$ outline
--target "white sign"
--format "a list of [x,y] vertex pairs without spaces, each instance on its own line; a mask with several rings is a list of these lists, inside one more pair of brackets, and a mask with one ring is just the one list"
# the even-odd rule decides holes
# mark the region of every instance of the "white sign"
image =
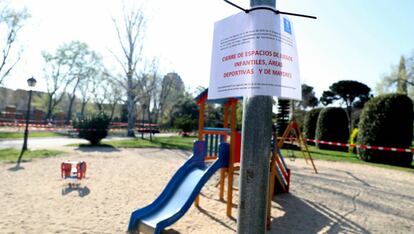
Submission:
[[247,14],[243,12],[229,17],[215,23],[213,45],[210,82],[208,94],[208,99],[216,99],[230,97],[265,95],[300,100],[301,98],[301,89],[298,60],[295,38],[291,21],[285,16],[278,15],[268,10],[256,10]]

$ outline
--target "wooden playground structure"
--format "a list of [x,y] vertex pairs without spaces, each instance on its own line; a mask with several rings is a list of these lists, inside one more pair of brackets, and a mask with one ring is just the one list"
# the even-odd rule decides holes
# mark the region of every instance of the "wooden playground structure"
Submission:
[[[223,142],[230,142],[230,153],[228,166],[220,169],[219,198],[224,201],[225,191],[227,191],[226,202],[226,216],[232,217],[234,181],[234,176],[240,168],[241,142],[241,134],[237,129],[237,105],[240,99],[236,98],[229,98],[214,100],[207,100],[208,92],[207,88],[195,98],[199,107],[198,140],[206,142],[207,154],[205,160],[215,160],[218,156],[218,146]],[[291,121],[281,137],[277,138],[274,132],[273,149],[270,159],[270,166],[268,204],[268,224],[270,224],[271,201],[275,193],[289,192],[290,178],[290,170],[285,163],[280,151],[285,141],[293,136],[300,148],[307,163],[310,161],[316,174],[317,170],[301,132],[296,121]],[[224,110],[223,121],[223,128],[211,128],[204,126],[205,122],[205,105],[208,103],[221,104]],[[199,207],[199,196],[195,201],[195,205]],[[227,189],[225,189],[226,183],[227,178]]]

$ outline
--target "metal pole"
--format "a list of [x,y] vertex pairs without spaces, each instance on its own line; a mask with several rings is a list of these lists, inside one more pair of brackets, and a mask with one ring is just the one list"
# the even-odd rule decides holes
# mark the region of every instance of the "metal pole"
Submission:
[[[271,118],[272,112],[272,98],[268,96],[256,96],[254,97],[244,97],[243,104],[244,111],[243,116],[242,143],[242,151],[240,175],[240,194],[238,208],[239,210],[237,228],[237,233],[242,234],[254,234],[266,232],[266,219],[267,209],[268,189],[270,154],[270,150],[272,127],[272,122]],[[250,3],[252,7],[261,5],[266,6],[275,7],[277,1],[273,0],[251,0]]]
[[29,93],[29,97],[27,109],[26,116],[26,123],[24,135],[24,139],[22,149],[17,162],[17,165],[21,165],[20,164],[24,151],[26,151],[28,147],[27,146],[28,132],[28,128],[30,116],[31,101],[32,95],[32,90],[30,90]]

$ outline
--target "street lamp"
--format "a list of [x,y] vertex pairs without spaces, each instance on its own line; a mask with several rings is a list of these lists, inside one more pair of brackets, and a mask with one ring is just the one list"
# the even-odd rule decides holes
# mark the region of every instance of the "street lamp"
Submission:
[[25,151],[27,150],[27,144],[28,132],[28,128],[30,116],[30,112],[32,95],[32,89],[31,88],[34,87],[36,84],[36,79],[32,77],[27,80],[27,83],[30,88],[29,93],[29,96],[27,109],[26,116],[26,123],[24,135],[24,140],[22,150],[18,159],[17,165],[19,165],[24,152]]

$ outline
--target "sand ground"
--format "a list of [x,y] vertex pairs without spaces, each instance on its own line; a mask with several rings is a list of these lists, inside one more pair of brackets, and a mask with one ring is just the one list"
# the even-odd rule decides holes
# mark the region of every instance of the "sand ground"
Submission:
[[[21,170],[9,170],[15,165],[7,163],[0,163],[0,233],[125,233],[131,212],[136,208],[149,204],[162,190],[172,175],[187,158],[189,154],[187,151],[159,149],[130,149],[126,150],[89,148],[90,149],[73,149],[65,155],[53,158],[39,159],[24,163]],[[315,161],[320,173],[316,175],[310,166],[300,159],[294,161],[286,160],[292,171],[291,193],[276,196],[272,204],[272,229],[269,233],[414,233],[414,173],[404,172],[356,164]],[[225,203],[219,200],[216,186],[218,179],[218,173],[209,180],[202,190],[200,210],[192,206],[186,215],[168,229],[166,233],[234,233],[237,225],[235,220],[225,217]],[[67,180],[60,179],[60,163],[65,160],[84,160],[88,163],[87,178],[81,182],[78,188],[69,188]],[[236,206],[232,213],[237,216]],[[233,200],[237,205],[237,197]]]

